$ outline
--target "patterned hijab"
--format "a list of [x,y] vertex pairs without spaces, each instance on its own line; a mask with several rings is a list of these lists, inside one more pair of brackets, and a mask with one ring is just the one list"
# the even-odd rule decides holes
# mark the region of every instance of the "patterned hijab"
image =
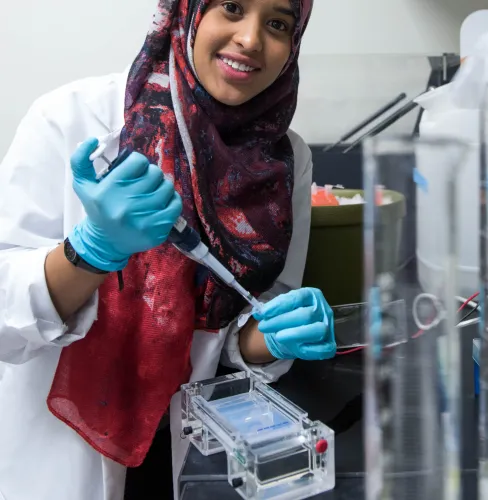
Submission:
[[[218,102],[207,93],[198,80],[193,63],[193,47],[198,27],[211,0],[161,0],[149,34],[129,73],[125,107],[125,123],[120,145],[143,154],[172,180],[183,201],[183,216],[199,233],[212,252],[238,279],[243,286],[257,295],[270,288],[283,269],[292,233],[292,201],[294,170],[294,155],[287,133],[296,108],[299,75],[297,62],[300,44],[312,7],[312,0],[289,0],[297,21],[291,44],[291,55],[279,78],[262,93],[241,106],[231,107]],[[191,375],[190,351],[194,329],[217,330],[228,325],[246,305],[240,297],[168,243],[148,252],[133,256],[124,272],[125,288],[120,293],[115,276],[110,276],[100,289],[98,318],[86,338],[63,350],[48,401],[49,409],[103,454],[127,466],[139,466],[147,453],[160,420],[167,410],[171,397]]]

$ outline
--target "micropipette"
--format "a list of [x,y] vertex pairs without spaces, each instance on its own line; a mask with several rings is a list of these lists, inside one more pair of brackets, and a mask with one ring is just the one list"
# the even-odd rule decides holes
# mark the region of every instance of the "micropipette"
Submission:
[[[177,220],[168,237],[168,241],[174,245],[178,250],[191,259],[203,265],[209,269],[230,287],[239,293],[255,310],[260,312],[262,309],[262,304],[248,291],[239,284],[231,272],[226,269],[210,252],[208,247],[202,242],[199,234],[192,228],[188,225],[186,220],[180,216]],[[119,155],[114,161],[111,161],[104,155],[107,145],[102,143],[98,147],[90,156],[90,162],[98,158],[102,159],[107,165],[97,176],[98,181],[102,179],[129,157],[131,153],[128,149],[123,149]]]

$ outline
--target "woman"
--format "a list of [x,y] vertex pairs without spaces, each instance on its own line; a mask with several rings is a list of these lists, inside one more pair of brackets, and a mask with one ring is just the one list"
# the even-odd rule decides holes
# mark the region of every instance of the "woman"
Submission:
[[[172,396],[174,437],[179,435],[178,389],[185,382],[213,377],[221,354],[226,365],[251,370],[273,381],[288,370],[294,358],[325,359],[335,356],[332,312],[319,290],[300,289],[310,223],[311,154],[302,140],[289,129],[297,101],[299,44],[310,15],[312,0],[160,0],[151,32],[128,74],[82,80],[40,98],[26,115],[0,170],[0,362],[0,496],[10,500],[117,500],[123,497],[126,468],[142,464],[157,430],[165,422]],[[266,302],[263,313],[252,316],[242,299],[165,241],[180,213],[243,285]],[[108,145],[106,155],[114,158],[123,147],[133,151],[129,158],[99,182],[90,156],[101,141]],[[186,444],[173,437],[175,451]]]

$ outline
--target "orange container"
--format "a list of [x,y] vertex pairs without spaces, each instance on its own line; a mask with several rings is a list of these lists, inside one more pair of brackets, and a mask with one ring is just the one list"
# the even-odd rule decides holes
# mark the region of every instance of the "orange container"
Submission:
[[325,206],[339,206],[339,203],[336,197],[331,191],[331,190],[326,187],[319,187],[314,184],[312,187],[312,206],[316,207]]

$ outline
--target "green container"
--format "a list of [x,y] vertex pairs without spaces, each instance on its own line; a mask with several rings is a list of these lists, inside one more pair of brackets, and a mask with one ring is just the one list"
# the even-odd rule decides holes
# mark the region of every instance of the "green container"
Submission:
[[[351,205],[312,207],[311,230],[306,266],[302,286],[320,288],[331,306],[358,303],[363,301],[363,285],[364,281],[363,262],[364,257],[363,246],[363,204]],[[405,198],[401,193],[385,190],[383,195],[391,197],[393,203],[379,207],[380,211],[385,243],[380,250],[383,255],[377,255],[377,265],[383,262],[384,272],[395,272],[398,262],[403,220],[406,214],[406,205]],[[351,198],[358,194],[364,195],[362,190],[334,190],[334,195]]]

